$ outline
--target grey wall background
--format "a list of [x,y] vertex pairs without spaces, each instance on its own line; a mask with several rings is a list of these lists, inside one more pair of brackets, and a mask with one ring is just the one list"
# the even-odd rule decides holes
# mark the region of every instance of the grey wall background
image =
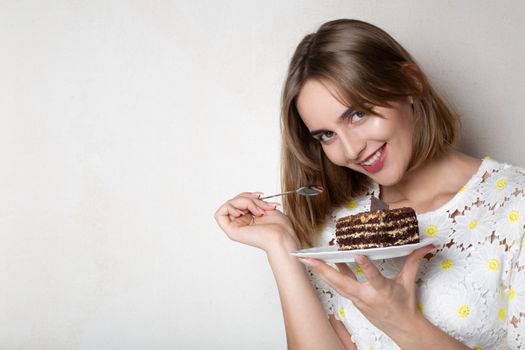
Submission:
[[371,21],[388,31],[412,52],[440,91],[463,116],[463,150],[524,166],[525,98],[525,45],[523,40],[525,4],[521,1],[302,1],[171,1],[149,0],[120,1],[15,0],[0,3],[0,349],[284,349],[285,339],[277,292],[263,252],[228,241],[214,223],[213,212],[223,201],[241,191],[273,192],[279,190],[279,94],[289,58],[300,39],[326,21],[344,17]]

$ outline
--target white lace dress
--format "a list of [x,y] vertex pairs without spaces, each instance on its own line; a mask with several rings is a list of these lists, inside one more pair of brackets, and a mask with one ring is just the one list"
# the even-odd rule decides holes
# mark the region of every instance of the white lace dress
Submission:
[[[430,260],[423,259],[417,279],[418,291],[418,309],[430,322],[473,349],[525,349],[525,170],[485,158],[476,173],[460,191],[447,203],[436,210],[418,215],[420,234],[439,238],[440,248]],[[344,323],[358,349],[400,349],[391,339],[371,324],[349,300],[341,296],[314,274],[310,272],[310,276],[327,313],[332,314]],[[374,184],[367,195],[355,199],[342,208],[335,210],[316,238],[316,246],[328,246],[335,236],[335,219],[370,209],[370,196],[379,197],[379,186]],[[384,275],[394,277],[406,258],[373,261]],[[357,264],[348,264],[360,280],[365,279]]]

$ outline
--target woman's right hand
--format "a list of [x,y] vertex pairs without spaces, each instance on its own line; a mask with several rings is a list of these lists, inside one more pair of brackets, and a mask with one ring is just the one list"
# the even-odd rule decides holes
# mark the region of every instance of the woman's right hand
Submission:
[[289,251],[293,251],[300,248],[300,243],[296,236],[291,223],[288,217],[280,211],[276,209],[276,203],[269,203],[259,199],[260,193],[244,192],[229,200],[222,205],[215,213],[215,218],[218,224],[221,228],[231,240],[259,248],[268,253],[273,249],[278,248],[283,248]]

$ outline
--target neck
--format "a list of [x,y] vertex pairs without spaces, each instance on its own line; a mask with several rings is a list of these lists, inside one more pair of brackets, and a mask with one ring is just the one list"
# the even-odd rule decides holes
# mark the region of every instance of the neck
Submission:
[[394,204],[399,202],[417,205],[424,203],[432,203],[437,197],[455,194],[466,183],[479,167],[481,160],[466,155],[455,150],[451,150],[439,159],[424,163],[406,174],[400,182],[391,186],[381,186],[381,199],[387,203]]

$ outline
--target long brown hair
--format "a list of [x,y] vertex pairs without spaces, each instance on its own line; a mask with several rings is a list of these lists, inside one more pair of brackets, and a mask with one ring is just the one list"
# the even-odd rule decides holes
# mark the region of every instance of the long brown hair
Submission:
[[296,106],[296,99],[307,79],[315,79],[329,83],[336,88],[338,96],[334,96],[344,104],[364,112],[371,112],[370,105],[388,107],[388,101],[395,101],[411,96],[413,100],[414,121],[413,151],[408,171],[427,161],[437,158],[445,153],[456,141],[458,124],[457,116],[431,86],[426,77],[409,53],[387,33],[374,25],[357,20],[341,19],[325,23],[314,33],[305,36],[296,49],[289,66],[282,93],[281,108],[281,131],[282,135],[281,164],[281,185],[284,192],[309,184],[322,185],[326,192],[315,197],[288,196],[283,199],[284,210],[288,215],[303,246],[312,246],[312,237],[334,207],[343,205],[354,197],[362,194],[369,188],[371,180],[365,175],[344,167],[334,165],[325,155],[319,142],[312,137],[301,119]]

